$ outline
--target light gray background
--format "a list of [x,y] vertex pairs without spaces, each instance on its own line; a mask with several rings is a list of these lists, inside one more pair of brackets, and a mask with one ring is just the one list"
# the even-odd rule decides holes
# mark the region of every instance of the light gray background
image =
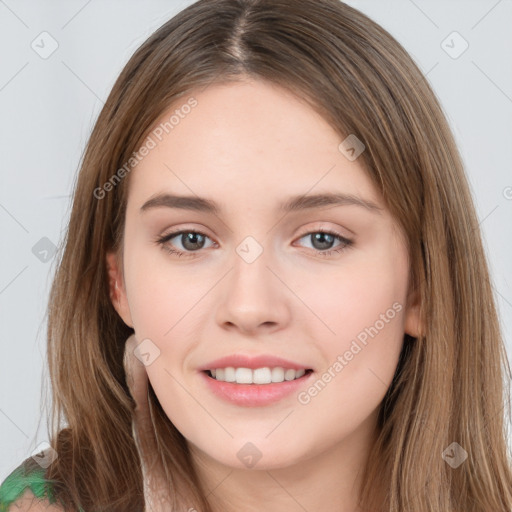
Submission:
[[[36,255],[31,249],[45,236],[57,246],[68,220],[71,189],[81,155],[93,124],[116,78],[129,57],[152,32],[192,1],[79,0],[46,1],[0,0],[0,176],[0,228],[1,232],[0,271],[1,358],[3,369],[0,375],[0,482],[48,436],[41,407],[49,404],[41,389],[48,376],[45,367],[46,343],[45,334],[47,297],[56,259],[45,261],[42,250]],[[512,0],[396,0],[392,1],[348,0],[349,4],[361,10],[393,34],[412,55],[431,83],[447,115],[465,162],[483,232],[508,351],[512,350],[512,170],[512,31]],[[57,42],[58,49],[44,60],[31,46],[50,48],[50,38],[39,35],[46,30]],[[445,39],[455,30],[469,43],[468,49],[454,60],[445,50],[458,52],[463,42],[455,36]]]

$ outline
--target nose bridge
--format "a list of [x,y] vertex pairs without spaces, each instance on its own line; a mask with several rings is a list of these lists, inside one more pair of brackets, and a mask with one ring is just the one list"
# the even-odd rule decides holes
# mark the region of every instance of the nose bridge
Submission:
[[267,243],[264,248],[263,244],[252,235],[247,235],[235,248],[235,253],[232,259],[233,265],[233,273],[231,277],[232,283],[245,296],[256,290],[252,290],[249,288],[257,288],[259,293],[268,293],[268,287],[272,288],[272,284],[268,281],[273,277],[267,266],[271,265],[272,255]]
[[231,270],[227,276],[223,295],[217,309],[217,319],[219,323],[226,323],[234,324],[246,332],[252,330],[263,324],[282,324],[288,310],[286,306],[286,295],[283,285],[270,269],[274,260],[271,249],[263,246],[255,237],[248,235],[235,247],[235,252],[231,260]]

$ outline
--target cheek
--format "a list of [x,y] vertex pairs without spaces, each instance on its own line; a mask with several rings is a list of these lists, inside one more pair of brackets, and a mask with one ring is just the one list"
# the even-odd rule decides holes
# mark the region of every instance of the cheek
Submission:
[[[138,248],[134,243],[132,252],[128,254],[125,263],[127,269],[127,292],[129,305],[134,325],[138,335],[155,339],[165,341],[174,334],[174,326],[186,315],[194,314],[193,307],[205,293],[204,286],[198,280],[185,278],[179,266],[168,260],[165,252],[162,248],[149,247],[148,242],[140,240]],[[140,247],[144,244],[148,245],[147,249]],[[186,321],[191,321],[189,316]]]
[[325,296],[331,298],[336,304],[317,299],[316,307],[325,314],[324,319],[335,333],[327,337],[331,342],[323,345],[324,358],[327,362],[315,385],[303,395],[301,402],[318,410],[331,407],[333,420],[349,430],[364,421],[367,416],[379,406],[389,387],[395,372],[403,342],[405,305],[407,278],[407,262],[403,254],[390,251],[371,262],[360,263],[341,275],[336,284],[330,284]]
[[341,265],[334,275],[332,271],[309,277],[303,288],[302,296],[314,314],[309,322],[312,337],[316,331],[317,346],[322,353],[325,366],[320,372],[320,383],[304,395],[302,403],[317,402],[315,407],[327,407],[334,402],[341,406],[332,413],[342,416],[347,409],[360,414],[359,421],[379,404],[391,382],[395,371],[403,342],[405,305],[408,270],[405,254],[386,247],[381,252],[365,259],[360,257],[346,260],[346,265]]
[[[211,316],[211,310],[214,306],[206,294],[212,286],[212,281],[196,279],[178,266],[166,261],[166,257],[158,251],[133,251],[126,264],[129,269],[127,285],[129,307],[138,341],[149,339],[155,345],[149,345],[157,356],[147,368],[147,372],[157,396],[165,401],[167,396],[179,396],[182,391],[177,382],[182,380],[183,366],[188,362],[187,356],[197,344],[202,327],[207,324]],[[176,376],[177,380],[171,377]]]
[[403,318],[407,281],[407,264],[402,253],[396,252],[386,246],[379,252],[375,251],[372,255],[356,254],[352,257],[340,262],[339,266],[319,267],[317,272],[306,272],[296,279],[300,286],[297,293],[305,302],[313,315],[309,315],[308,324],[317,326],[318,330],[317,338],[325,340],[329,346],[335,346],[339,348],[377,323],[377,329],[383,331],[384,336],[400,334],[403,329]]
[[161,282],[152,278],[150,274],[146,276],[141,276],[141,280],[134,281],[129,291],[128,299],[131,313],[135,329],[139,337],[149,338],[157,340],[162,339],[175,322],[173,313],[178,309],[179,303],[179,297],[174,289],[172,294],[171,288],[163,286]]

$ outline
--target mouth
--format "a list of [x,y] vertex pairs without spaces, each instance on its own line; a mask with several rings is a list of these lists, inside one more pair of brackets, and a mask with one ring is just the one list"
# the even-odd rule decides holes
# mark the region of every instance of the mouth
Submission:
[[263,386],[271,384],[277,384],[306,378],[314,371],[311,369],[301,369],[297,370],[280,367],[265,367],[254,369],[240,367],[238,368],[230,367],[207,370],[203,371],[210,379],[221,382],[244,385],[248,385]]

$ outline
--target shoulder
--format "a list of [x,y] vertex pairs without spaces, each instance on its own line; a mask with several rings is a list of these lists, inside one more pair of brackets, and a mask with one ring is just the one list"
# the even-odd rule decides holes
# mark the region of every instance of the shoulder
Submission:
[[64,509],[56,504],[52,504],[48,499],[36,497],[30,489],[26,489],[24,493],[14,501],[7,505],[7,508],[3,508],[3,504],[0,505],[0,510],[8,512],[43,512],[41,511],[50,512],[64,512]]
[[0,512],[23,511],[31,511],[36,512],[41,510],[45,510],[49,512],[56,512],[64,510],[57,506],[53,497],[53,487],[50,481],[46,480],[45,475],[45,469],[42,467],[30,457],[8,475],[6,479],[0,484]]

